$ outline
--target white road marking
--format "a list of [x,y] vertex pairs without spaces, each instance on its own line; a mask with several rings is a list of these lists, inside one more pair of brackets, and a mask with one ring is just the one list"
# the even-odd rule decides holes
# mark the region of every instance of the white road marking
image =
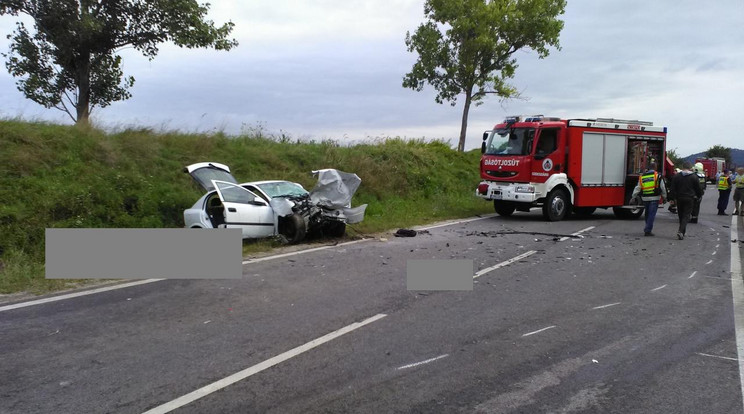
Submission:
[[712,252],[712,255],[716,255],[717,251],[713,251],[715,252]]
[[[595,228],[595,226],[591,226],[584,229],[583,229],[571,234],[571,235],[575,236],[579,236],[580,234],[584,232],[589,231]],[[561,242],[569,239],[571,237],[566,236],[558,240]]]
[[99,293],[109,291],[135,286],[145,284],[161,281],[166,279],[147,279],[138,281],[120,284],[88,290],[51,297],[35,300],[13,304],[0,307],[0,312],[12,310],[30,306],[38,305],[62,300]]
[[439,356],[422,361],[402,366],[397,368],[397,370],[400,370],[414,367],[426,364],[449,356],[449,354],[445,354]]
[[493,217],[497,214],[490,214],[479,217],[468,219],[451,222],[448,222],[431,226],[419,228],[415,228],[418,230],[429,230],[437,228],[443,227],[475,221],[489,218]]
[[688,278],[689,279],[693,278],[696,274],[697,272],[698,271],[694,271]]
[[606,308],[608,307],[615,306],[621,304],[621,302],[616,302],[618,303],[613,303],[605,305],[603,305],[591,308],[593,309],[593,310]]
[[522,337],[526,337],[532,335],[548,330],[557,327],[555,326],[548,326],[550,327],[543,328],[536,331],[530,332],[522,335]]
[[386,314],[379,314],[359,322],[354,323],[306,343],[260,363],[196,390],[167,403],[161,405],[145,412],[144,414],[165,414],[199,399],[269,368],[341,336],[387,316]]
[[667,284],[660,286],[651,290],[651,292],[656,291],[657,291],[666,287],[667,287]]
[[[739,248],[739,243],[731,243],[730,252],[730,262],[732,285],[732,293],[734,312],[735,332],[740,379],[740,383],[742,394],[742,401],[744,405],[744,362],[741,357],[744,357],[744,281],[742,278],[742,273],[741,260]],[[738,223],[737,216],[732,216],[731,235],[731,240],[738,240]]]
[[280,254],[258,258],[253,259],[249,259],[242,262],[243,265],[248,264],[287,257],[313,252],[320,251],[328,249],[340,247],[373,240],[377,240],[373,238],[367,238],[338,244],[334,245],[330,245],[292,252]]
[[711,264],[713,261],[712,259],[710,260],[704,264],[708,265]]
[[537,253],[537,251],[531,250],[512,258],[498,264],[487,268],[482,269],[476,273],[473,277],[474,279],[484,274],[502,267],[506,266],[510,264]]
[[702,353],[697,352],[696,354],[699,355],[708,357],[712,357],[722,359],[734,361],[740,361],[740,362],[742,361],[736,358],[727,357]]
[[720,246],[720,244],[717,244],[715,247],[715,249],[718,249]]

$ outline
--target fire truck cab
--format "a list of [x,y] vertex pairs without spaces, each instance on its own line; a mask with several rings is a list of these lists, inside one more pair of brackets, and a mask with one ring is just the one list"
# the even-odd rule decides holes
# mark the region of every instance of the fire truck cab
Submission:
[[639,178],[651,162],[656,162],[658,171],[663,175],[668,168],[665,153],[666,127],[655,126],[650,122],[623,120],[611,118],[583,119],[563,119],[537,115],[510,117],[483,134],[482,155],[480,166],[481,181],[476,190],[476,195],[487,200],[493,200],[498,215],[509,216],[515,211],[528,211],[535,207],[541,207],[545,218],[551,221],[561,220],[571,212],[583,215],[592,214],[596,208],[613,208],[615,215],[621,218],[637,218],[643,213],[642,206],[630,203],[631,194]]

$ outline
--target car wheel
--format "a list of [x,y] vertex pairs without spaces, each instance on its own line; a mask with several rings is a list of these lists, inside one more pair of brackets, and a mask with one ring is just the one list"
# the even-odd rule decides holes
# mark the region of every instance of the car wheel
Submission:
[[512,203],[504,201],[500,201],[494,200],[494,208],[497,214],[501,216],[508,216],[512,215],[515,210],[515,205]]
[[546,220],[553,221],[558,221],[562,220],[570,209],[570,202],[568,196],[564,190],[560,189],[556,189],[550,192],[543,206],[543,215]]
[[280,218],[279,233],[287,239],[288,243],[293,244],[300,242],[305,238],[306,230],[305,222],[302,216],[298,214],[292,214],[292,215]]

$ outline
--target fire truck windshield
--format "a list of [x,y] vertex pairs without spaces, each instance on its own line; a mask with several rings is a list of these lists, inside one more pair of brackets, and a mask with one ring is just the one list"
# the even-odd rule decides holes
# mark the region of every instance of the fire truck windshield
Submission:
[[535,130],[534,128],[512,128],[506,131],[502,130],[492,131],[488,139],[485,155],[526,155],[531,152]]

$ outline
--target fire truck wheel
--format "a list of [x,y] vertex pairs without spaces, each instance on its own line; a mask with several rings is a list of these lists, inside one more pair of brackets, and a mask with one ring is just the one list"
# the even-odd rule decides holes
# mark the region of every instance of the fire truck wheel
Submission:
[[556,189],[549,193],[543,206],[543,215],[547,221],[558,221],[562,220],[570,209],[570,202],[568,196],[564,190]]
[[515,210],[515,205],[512,203],[501,201],[494,200],[494,208],[497,213],[501,216],[510,216]]
[[620,219],[636,219],[642,215],[644,211],[643,207],[639,207],[634,209],[626,209],[615,207],[613,207],[613,211],[616,217]]

